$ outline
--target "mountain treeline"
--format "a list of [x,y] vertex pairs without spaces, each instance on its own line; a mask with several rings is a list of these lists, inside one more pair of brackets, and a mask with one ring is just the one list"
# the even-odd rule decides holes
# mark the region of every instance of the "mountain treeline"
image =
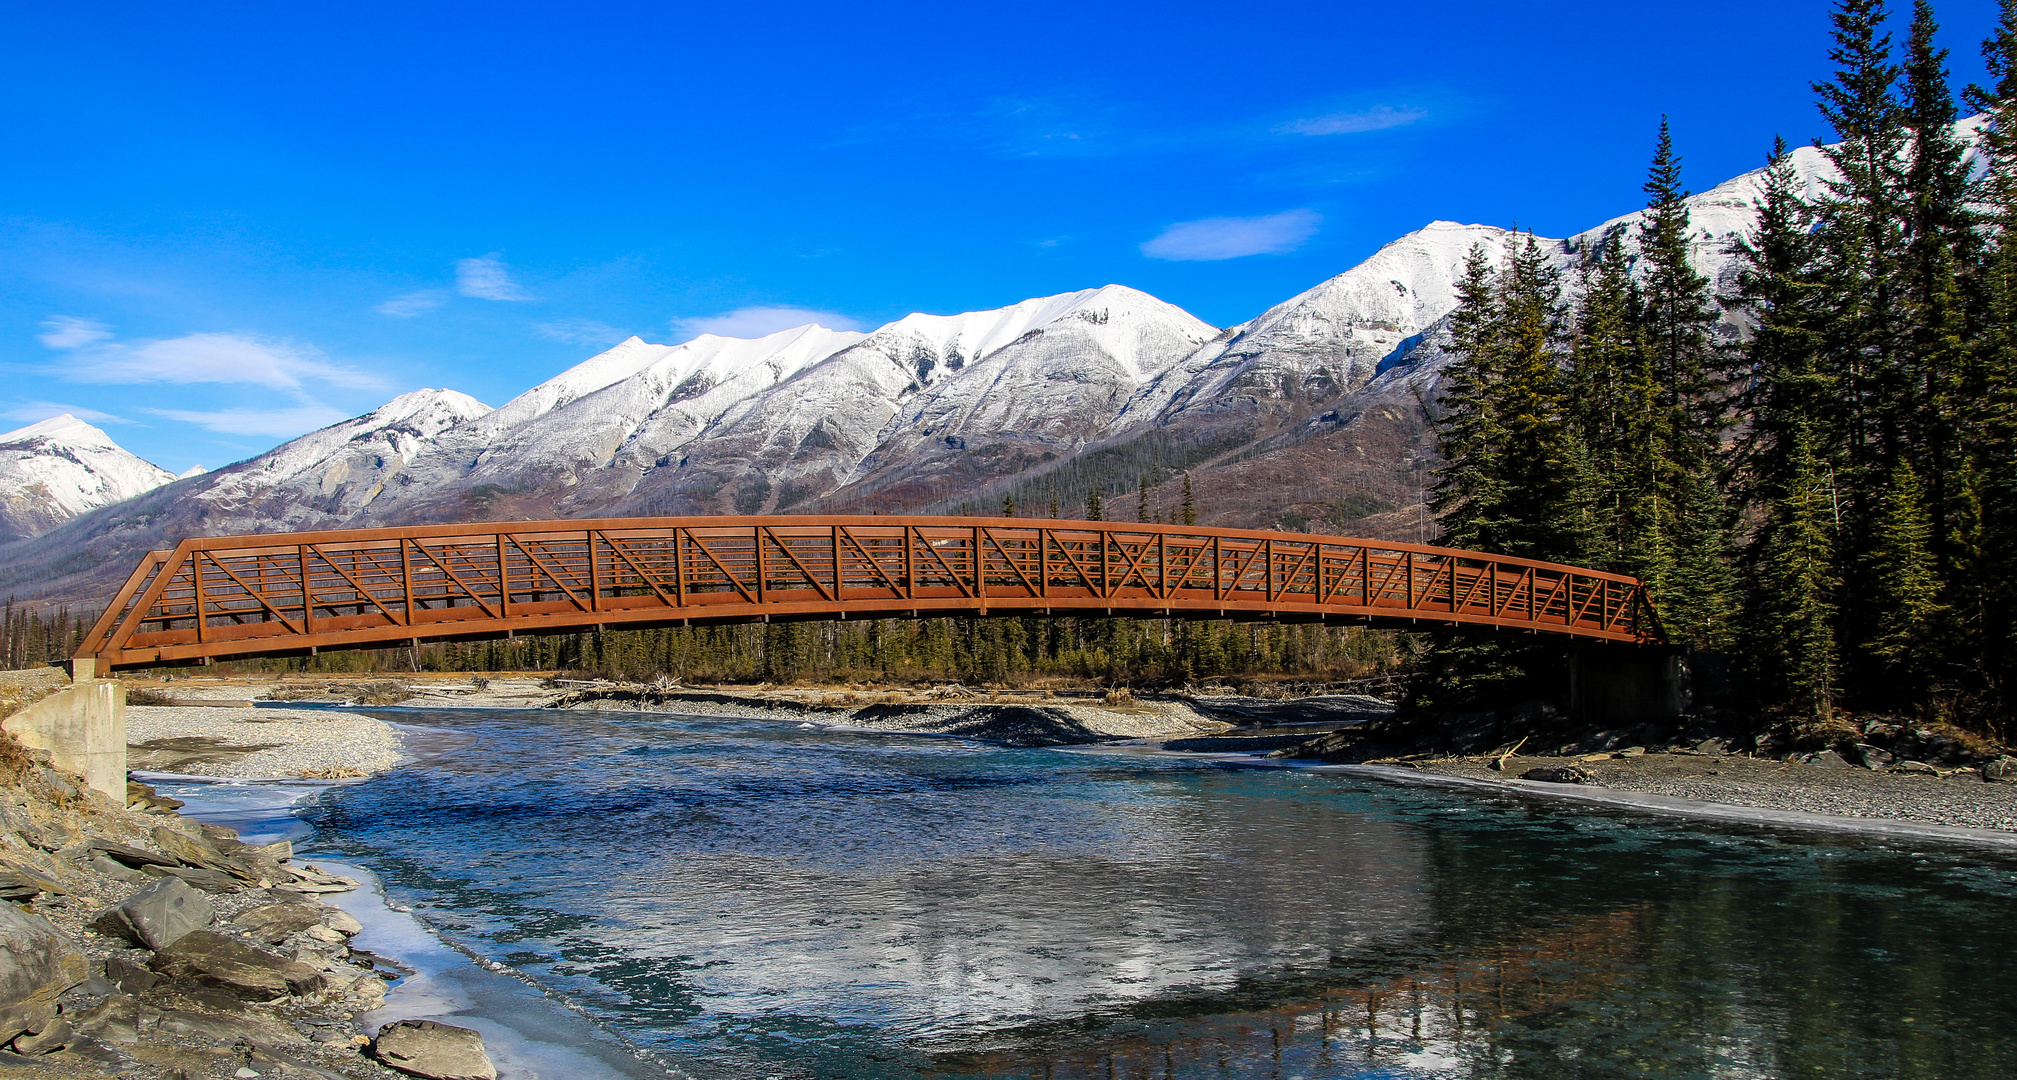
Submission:
[[[1783,140],[1772,148],[1755,228],[1736,245],[1737,288],[1719,296],[1687,258],[1691,227],[1671,132],[1662,120],[1639,221],[1574,254],[1566,271],[1532,237],[1498,268],[1474,251],[1452,319],[1453,357],[1437,421],[1443,458],[1433,501],[1451,545],[1599,567],[1644,578],[1672,642],[1727,657],[1766,701],[1806,720],[1824,720],[1843,707],[1914,713],[1999,731],[2011,711],[2017,657],[2017,345],[2017,0],[2003,0],[1997,33],[1983,45],[1994,86],[1969,86],[1959,100],[1990,115],[1972,162],[1955,128],[1959,109],[1930,3],[1915,2],[1903,42],[1894,44],[1883,0],[1838,0],[1832,15],[1834,77],[1813,87],[1837,142],[1817,147],[1840,176],[1811,193],[1799,182]],[[1454,640],[1437,659],[1445,701],[1477,697],[1549,666],[1540,645]]]

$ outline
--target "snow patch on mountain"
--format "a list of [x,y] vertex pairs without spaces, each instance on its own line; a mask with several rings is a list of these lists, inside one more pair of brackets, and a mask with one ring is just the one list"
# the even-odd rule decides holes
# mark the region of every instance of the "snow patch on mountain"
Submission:
[[119,447],[104,431],[67,413],[0,435],[0,541],[36,536],[72,518],[104,506],[115,504],[174,480],[175,476]]
[[363,510],[405,474],[406,466],[426,451],[443,432],[492,412],[488,406],[466,394],[444,389],[424,389],[401,395],[373,412],[320,429],[259,456],[196,478],[189,493],[226,517],[249,516],[250,531],[272,531],[285,528],[322,527]]

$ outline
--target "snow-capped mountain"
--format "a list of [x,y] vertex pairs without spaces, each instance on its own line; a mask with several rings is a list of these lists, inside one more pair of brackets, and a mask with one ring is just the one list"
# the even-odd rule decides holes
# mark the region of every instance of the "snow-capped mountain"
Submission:
[[0,435],[0,542],[39,535],[79,515],[123,501],[173,480],[175,476],[119,447],[104,431],[67,413]]
[[[447,437],[411,470],[415,488],[396,506],[382,510],[404,520],[464,516],[522,516],[512,510],[559,514],[590,512],[576,508],[604,506],[630,495],[641,472],[660,466],[740,403],[768,390],[862,338],[862,334],[805,326],[750,340],[705,335],[677,346],[649,345],[634,337]],[[522,403],[561,381],[603,384],[545,408],[529,408]],[[619,367],[608,359],[619,353],[626,376],[601,381]]]
[[767,394],[741,402],[662,474],[642,476],[627,508],[647,512],[775,511],[795,508],[848,487],[854,500],[917,502],[1072,452],[1105,431],[1137,388],[1214,336],[1217,329],[1174,306],[1130,288],[1111,286],[1030,300],[1008,308],[950,316],[912,315],[883,327]]
[[[1424,332],[1456,307],[1456,288],[1471,250],[1480,246],[1497,265],[1520,235],[1498,227],[1437,221],[1386,245],[1364,262],[1230,330],[1145,386],[1125,409],[1126,425],[1165,424],[1184,417],[1199,419],[1224,412],[1250,417],[1267,402],[1312,404],[1361,387]],[[1559,241],[1541,240],[1552,252],[1561,250]]]

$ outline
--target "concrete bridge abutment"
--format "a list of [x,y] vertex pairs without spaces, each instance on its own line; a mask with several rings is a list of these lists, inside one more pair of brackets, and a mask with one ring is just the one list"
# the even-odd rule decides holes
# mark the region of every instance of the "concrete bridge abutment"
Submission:
[[47,750],[55,767],[79,775],[92,787],[124,803],[126,798],[127,748],[125,716],[126,689],[118,680],[96,680],[93,660],[73,661],[72,685],[29,705],[4,720],[4,730],[30,748]]
[[1671,720],[1689,711],[1694,695],[1693,674],[1685,651],[1663,646],[1596,645],[1577,649],[1570,657],[1570,712],[1589,722],[1613,726]]

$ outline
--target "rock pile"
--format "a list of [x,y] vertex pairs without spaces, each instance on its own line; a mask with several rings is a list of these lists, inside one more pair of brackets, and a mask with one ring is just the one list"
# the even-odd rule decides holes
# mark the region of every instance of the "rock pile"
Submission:
[[[126,806],[88,787],[8,737],[0,736],[0,1030],[0,1068],[31,1066],[22,1075],[80,1077],[389,1077],[400,1075],[495,1078],[475,1033],[452,1037],[444,1054],[407,1057],[399,1039],[389,1049],[355,1033],[355,1016],[382,1006],[391,973],[379,958],[348,945],[361,926],[348,914],[320,902],[318,895],[355,888],[357,883],[296,862],[289,844],[249,845],[228,829],[192,822],[143,785],[131,784]],[[439,1057],[447,1071],[425,1071]]]

